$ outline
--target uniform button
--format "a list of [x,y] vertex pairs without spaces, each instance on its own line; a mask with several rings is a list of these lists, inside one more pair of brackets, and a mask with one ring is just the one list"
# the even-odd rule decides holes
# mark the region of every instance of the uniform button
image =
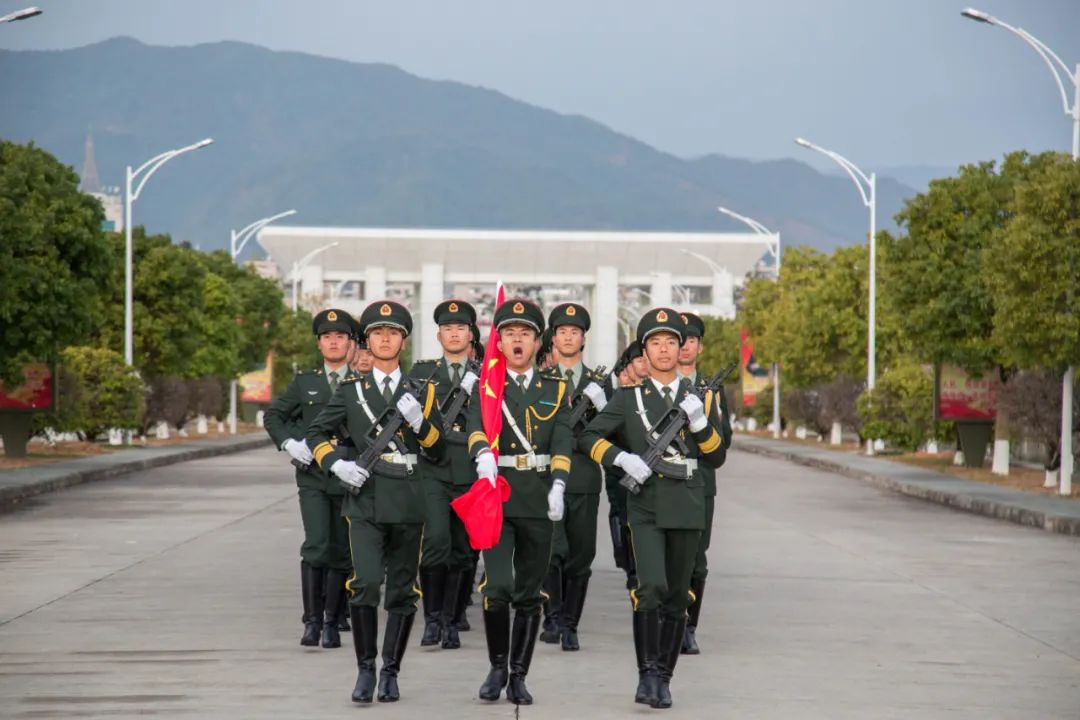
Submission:
[[512,449],[516,449],[516,445],[515,443],[511,443],[511,447]]

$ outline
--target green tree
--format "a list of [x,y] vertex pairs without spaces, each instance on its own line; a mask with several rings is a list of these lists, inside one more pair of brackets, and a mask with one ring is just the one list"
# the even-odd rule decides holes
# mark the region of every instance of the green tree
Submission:
[[54,428],[63,432],[75,432],[85,439],[92,440],[108,428],[137,429],[141,427],[145,410],[145,386],[135,371],[126,365],[121,354],[111,350],[97,347],[73,346],[62,351],[59,371],[65,391],[58,410],[49,421]]
[[83,342],[92,335],[104,304],[101,291],[111,270],[116,266],[117,258],[101,230],[104,214],[99,201],[78,191],[78,175],[42,149],[0,140],[0,381],[15,382],[21,367],[28,361],[55,358],[63,347]]
[[734,319],[730,320],[706,315],[703,319],[705,326],[704,350],[699,358],[698,366],[700,375],[711,376],[720,370],[738,361],[740,356],[740,340],[739,321]]
[[237,322],[240,332],[239,358],[242,373],[264,363],[285,311],[281,290],[276,282],[259,276],[251,266],[238,266],[225,251],[216,251],[202,256],[204,263],[209,271],[225,280],[235,292],[239,303]]
[[183,373],[184,378],[201,378],[209,376],[224,377],[235,377],[246,369],[241,361],[242,332],[240,323],[241,307],[238,294],[225,278],[208,272],[203,279],[201,306],[196,316],[198,344]]
[[874,390],[863,392],[858,401],[858,411],[863,423],[861,431],[864,437],[881,438],[903,449],[914,451],[933,434],[933,381],[930,373],[914,361],[897,362],[878,378]]
[[993,161],[960,167],[958,176],[931,181],[929,190],[906,201],[904,208],[895,218],[906,233],[895,237],[881,233],[882,250],[889,257],[888,270],[882,274],[883,293],[895,311],[895,320],[917,358],[926,362],[956,364],[976,373],[1001,364],[1001,343],[993,338],[997,304],[1002,296],[1000,290],[992,285],[988,261],[996,254],[996,238],[1010,225],[1017,209],[1015,199],[1019,190],[1029,184],[1028,177],[1046,167],[1053,154],[1031,156],[1021,151],[1007,155],[999,168]]
[[295,369],[305,369],[319,366],[321,360],[316,341],[312,333],[312,315],[301,309],[295,313],[286,311],[280,322],[277,335],[273,342],[273,367],[272,388],[275,396],[284,391],[293,378]]
[[1029,159],[1024,182],[1015,185],[1013,212],[1004,228],[993,236],[986,263],[987,281],[994,294],[992,338],[1005,362],[1021,368],[1051,368],[1059,371],[1070,365],[1080,364],[1080,164],[1061,154],[1047,153]]

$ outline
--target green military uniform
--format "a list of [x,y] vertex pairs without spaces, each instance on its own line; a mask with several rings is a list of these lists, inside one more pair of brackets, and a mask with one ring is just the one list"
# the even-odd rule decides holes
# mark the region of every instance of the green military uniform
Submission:
[[[302,644],[310,646],[318,644],[321,632],[323,647],[340,647],[337,622],[345,612],[343,602],[345,581],[351,568],[347,526],[341,512],[343,492],[335,478],[331,478],[312,462],[306,468],[296,468],[296,478],[304,537],[300,552],[305,631]],[[299,372],[287,388],[265,412],[264,426],[277,447],[283,451],[290,441],[303,441],[308,427],[325,406],[340,383],[356,375],[343,364],[336,372],[328,367]],[[328,308],[313,318],[313,331],[316,337],[328,332],[339,332],[351,335],[355,329],[353,320],[345,311]],[[335,435],[331,441],[337,443],[339,436]]]
[[[484,552],[485,577],[480,586],[491,671],[480,690],[480,698],[494,701],[509,682],[507,698],[518,704],[532,703],[524,684],[540,627],[541,587],[550,556],[553,524],[549,517],[548,493],[556,483],[565,485],[570,471],[573,440],[567,420],[569,395],[565,384],[559,377],[532,369],[518,377],[507,370],[503,404],[503,425],[497,441],[499,453],[499,472],[511,485],[510,497],[503,506],[503,524],[498,545]],[[534,328],[538,336],[544,329],[544,316],[537,306],[526,300],[509,299],[496,310],[493,332],[512,324]],[[491,451],[483,427],[479,395],[490,388],[477,387],[468,412],[468,448],[474,458]],[[510,606],[516,610],[511,637]]]
[[[349,477],[349,455],[328,440],[344,426],[356,445],[358,458],[369,445],[369,433],[388,408],[400,410],[406,394],[423,406],[417,429],[405,422],[379,460],[362,469],[368,476],[356,492],[346,495],[343,510],[348,522],[353,571],[346,584],[359,672],[352,700],[370,703],[373,688],[377,635],[377,609],[380,599],[380,586],[385,581],[385,608],[388,614],[379,684],[379,701],[396,701],[398,694],[396,680],[421,592],[415,585],[425,513],[424,500],[417,460],[420,453],[439,463],[445,454],[441,417],[435,402],[435,388],[428,384],[416,396],[411,394],[400,367],[387,376],[377,369],[343,385],[309,427],[307,440],[320,467],[341,477]],[[360,322],[370,347],[374,344],[369,334],[378,326],[399,329],[407,338],[412,326],[409,311],[396,302],[376,302],[365,309]]]
[[[447,443],[447,461],[437,464],[421,456],[421,480],[425,490],[426,514],[420,566],[420,586],[423,593],[425,628],[421,646],[441,645],[452,650],[461,646],[454,620],[462,614],[472,586],[475,552],[471,549],[466,529],[449,504],[470,489],[476,476],[466,445],[465,423],[468,401],[456,418],[445,417],[444,435]],[[445,358],[417,361],[410,372],[412,378],[432,382],[440,409],[446,412],[452,394],[466,391],[460,385],[464,380],[470,389],[478,378],[479,366],[464,360],[453,361]],[[437,325],[458,324],[473,326],[476,320],[475,309],[463,300],[447,300],[435,307],[434,318]]]
[[[556,539],[544,591],[549,595],[550,619],[559,625],[553,631],[548,628],[549,617],[545,617],[545,640],[552,642],[561,641],[563,650],[574,651],[579,649],[577,630],[584,606],[596,547],[597,519],[600,494],[605,484],[601,468],[586,455],[575,449],[572,458],[571,471],[566,486],[565,512],[563,519],[555,524]],[[606,379],[579,362],[574,368],[558,365],[554,368],[566,382],[572,405],[581,402],[592,404],[583,391],[594,382],[602,393]],[[574,326],[587,333],[591,324],[588,310],[578,303],[564,303],[554,308],[549,315],[549,328],[553,335],[559,326]],[[596,412],[589,410],[581,425],[571,430],[577,433]]]
[[[683,654],[700,654],[696,639],[696,633],[703,601],[708,570],[707,552],[710,547],[717,491],[715,469],[702,463],[696,471],[703,479],[705,490],[705,502],[706,518],[705,527],[699,543],[691,578],[691,589],[693,600],[688,612],[687,626],[682,649]],[[721,419],[720,431],[724,449],[728,449],[731,443],[732,431],[725,394],[719,391],[714,399],[717,404],[716,412]],[[687,326],[687,337],[696,337],[703,341],[705,334],[705,326],[703,321],[698,315],[691,313],[684,313],[682,317]],[[692,376],[686,376],[695,387],[702,387],[706,382],[695,370]]]
[[[719,468],[726,456],[719,431],[720,421],[711,397],[704,398],[705,422],[696,433],[684,428],[682,438],[686,451],[672,456],[676,464],[685,464],[690,471],[682,479],[653,472],[637,493],[628,496],[628,513],[637,568],[638,586],[630,592],[634,611],[634,636],[639,668],[639,688],[636,700],[661,708],[671,705],[668,687],[682,644],[686,622],[686,610],[691,601],[690,579],[700,537],[705,525],[704,479],[692,471],[700,461]],[[623,450],[606,439],[617,434],[627,452],[640,456],[650,448],[652,430],[672,407],[678,407],[691,391],[690,381],[678,378],[669,403],[651,378],[641,385],[620,389],[580,436],[579,447],[607,468],[615,464]],[[646,312],[638,326],[638,340],[643,344],[654,333],[672,333],[682,341],[685,325],[674,310],[659,308]]]
[[[620,483],[625,474],[621,468],[615,467],[604,468],[605,489],[609,503],[609,529],[612,542],[615,564],[626,573],[626,587],[629,591],[637,587],[636,568],[628,523],[627,508],[627,490]],[[619,374],[636,358],[642,355],[641,345],[636,340],[631,342],[621,355],[605,386],[606,395],[610,398],[618,387],[617,383]]]

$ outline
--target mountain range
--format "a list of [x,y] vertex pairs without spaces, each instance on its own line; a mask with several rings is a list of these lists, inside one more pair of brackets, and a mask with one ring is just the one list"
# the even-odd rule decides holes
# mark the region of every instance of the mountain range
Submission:
[[[556,113],[481,87],[417,77],[390,65],[358,63],[228,41],[185,47],[150,46],[130,38],[116,38],[93,45],[61,51],[0,51],[0,137],[19,142],[32,141],[82,171],[85,139],[92,132],[101,183],[122,186],[125,165],[136,166],[162,151],[212,136],[214,145],[168,163],[148,184],[134,207],[135,223],[209,249],[228,246],[229,229],[291,207],[299,211],[290,221],[301,225],[732,231],[745,229],[715,211],[723,204],[782,233],[784,245],[807,244],[823,249],[864,241],[868,215],[848,178],[818,171],[795,160],[753,161],[738,158],[738,137],[725,138],[725,154],[681,159],[581,116]],[[914,189],[889,177],[878,178],[878,226],[887,227]]]

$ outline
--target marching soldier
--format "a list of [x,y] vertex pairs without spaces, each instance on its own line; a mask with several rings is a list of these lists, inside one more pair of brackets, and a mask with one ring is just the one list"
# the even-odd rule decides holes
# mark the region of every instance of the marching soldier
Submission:
[[445,434],[448,462],[439,464],[421,457],[421,477],[425,489],[426,513],[420,568],[420,585],[423,595],[425,627],[420,646],[441,646],[447,649],[460,648],[460,641],[455,619],[461,617],[472,586],[475,558],[464,526],[449,504],[466,492],[476,479],[466,445],[465,418],[467,403],[456,410],[453,417],[446,416],[450,396],[461,393],[466,402],[478,378],[478,366],[468,362],[472,327],[476,320],[475,308],[461,299],[441,302],[434,310],[434,319],[438,327],[438,340],[443,349],[443,358],[415,362],[410,374],[415,379],[430,381],[434,385],[437,400],[449,427]]
[[[686,326],[679,315],[669,308],[655,308],[644,314],[636,333],[650,364],[650,377],[643,384],[620,388],[579,438],[579,447],[606,467],[620,466],[634,487],[627,500],[638,583],[630,593],[633,606],[633,632],[639,677],[635,701],[658,709],[672,706],[670,683],[682,644],[691,597],[690,579],[705,519],[704,487],[701,477],[693,472],[700,461],[719,468],[726,456],[719,430],[720,422],[712,397],[698,398],[688,381],[679,377],[675,369]],[[658,426],[674,407],[682,411],[676,417],[687,422],[669,447],[663,448],[664,472],[658,472],[642,459],[665,428]],[[615,436],[625,449],[606,439]]]
[[[397,679],[421,592],[415,587],[424,519],[424,501],[418,469],[418,454],[439,463],[446,452],[433,385],[418,388],[403,375],[399,363],[400,353],[413,325],[408,309],[393,301],[378,301],[368,306],[361,315],[360,326],[374,359],[371,373],[344,383],[308,429],[307,440],[317,463],[349,488],[342,511],[347,519],[353,571],[347,582],[353,638],[359,673],[352,694],[353,702],[370,703],[374,692],[380,586],[385,581],[387,620],[378,685],[378,701],[391,702],[400,699]],[[356,446],[356,461],[331,443],[331,437],[345,427]],[[401,423],[388,441],[384,440],[393,429],[383,424]]]
[[[565,652],[579,650],[577,630],[584,605],[596,550],[597,519],[600,493],[603,487],[601,468],[586,455],[576,450],[572,456],[571,470],[566,487],[565,513],[563,520],[557,523],[555,532],[564,536],[565,548],[557,563],[554,553],[545,586],[547,594],[561,599],[557,635]],[[585,307],[576,303],[564,303],[554,308],[549,315],[548,323],[552,337],[554,369],[565,380],[572,404],[589,402],[592,408],[573,431],[578,432],[608,401],[602,385],[606,380],[584,365],[582,357],[586,334],[590,327],[590,316]]]
[[[701,653],[696,641],[696,633],[702,605],[708,571],[707,552],[711,542],[711,532],[715,508],[715,500],[717,492],[715,469],[705,464],[700,464],[697,471],[705,483],[705,526],[699,545],[691,578],[691,590],[694,598],[689,610],[687,624],[681,653],[695,655]],[[699,386],[704,382],[697,372],[697,361],[704,348],[705,324],[700,316],[688,312],[681,315],[686,325],[686,338],[679,354],[678,369],[680,375],[688,379],[693,386]],[[721,434],[724,450],[730,447],[732,432],[725,394],[719,391],[715,400],[719,403],[717,410],[721,419]]]
[[304,631],[301,640],[302,646],[317,646],[321,643],[324,648],[340,648],[338,621],[343,612],[344,584],[351,569],[347,527],[341,511],[344,492],[336,481],[313,464],[313,456],[304,439],[308,427],[328,402],[340,384],[356,376],[345,363],[354,326],[354,320],[344,310],[326,309],[313,318],[313,329],[323,361],[322,367],[299,373],[265,413],[264,426],[277,447],[286,452],[297,467],[296,478],[304,537],[300,552]]
[[[538,372],[532,365],[538,339],[544,328],[544,314],[534,303],[521,299],[509,299],[495,311],[493,331],[499,333],[498,349],[506,361],[506,383],[502,408],[503,424],[497,442],[499,453],[497,462],[484,433],[479,395],[487,390],[479,387],[470,404],[468,420],[468,450],[475,459],[478,476],[495,483],[496,474],[502,474],[511,485],[511,493],[503,508],[503,524],[498,545],[484,552],[486,576],[480,588],[483,596],[484,619],[491,669],[479,691],[481,700],[497,700],[506,686],[508,701],[525,706],[534,701],[525,684],[540,625],[541,586],[550,558],[553,522],[563,518],[565,489],[571,466],[573,439],[568,424],[569,392],[559,376]],[[516,610],[511,632],[510,606]]]

